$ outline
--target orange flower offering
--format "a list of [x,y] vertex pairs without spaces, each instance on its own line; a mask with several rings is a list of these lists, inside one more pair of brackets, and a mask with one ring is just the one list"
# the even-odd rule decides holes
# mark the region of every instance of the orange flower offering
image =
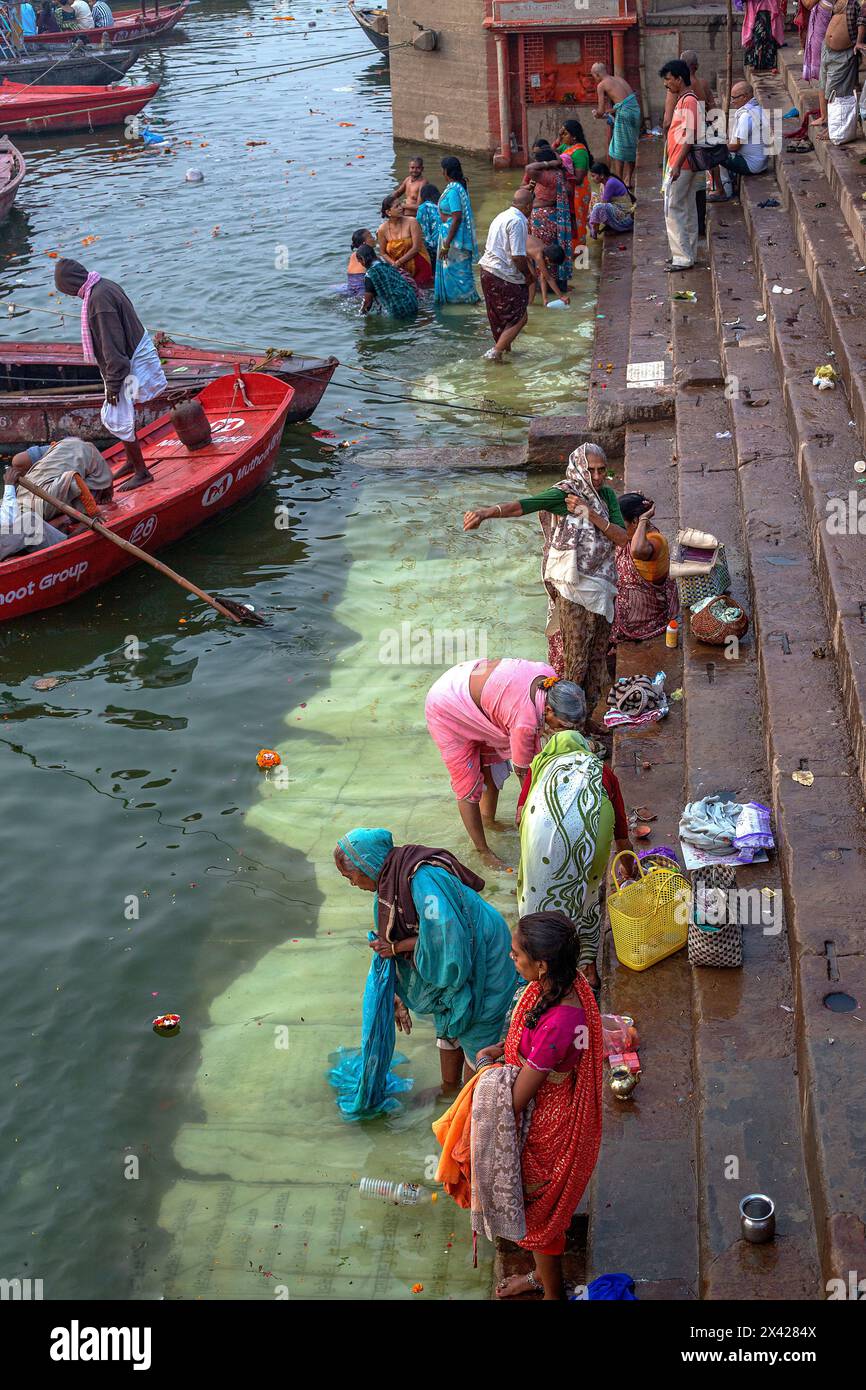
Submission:
[[259,768],[267,771],[281,764],[281,760],[280,755],[274,750],[270,749],[261,749],[256,756],[256,761]]

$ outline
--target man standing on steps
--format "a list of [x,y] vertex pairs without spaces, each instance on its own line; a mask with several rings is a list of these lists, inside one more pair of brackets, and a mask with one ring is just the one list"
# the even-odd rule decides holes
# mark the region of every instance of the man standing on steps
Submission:
[[638,100],[629,83],[622,77],[609,74],[604,63],[596,63],[590,71],[597,84],[597,106],[592,115],[597,119],[608,119],[609,113],[613,121],[608,151],[608,160],[612,173],[622,181],[633,192],[634,168],[637,156],[637,145],[640,132],[641,112]]
[[861,14],[859,0],[835,0],[831,17],[828,24],[822,49],[819,76],[819,86],[829,104],[835,97],[843,98],[853,96],[857,84],[860,54],[866,52],[866,19]]
[[[711,111],[717,108],[716,98],[709,83],[698,75],[699,57],[695,50],[684,50],[680,55],[681,60],[689,67],[692,89],[699,103],[703,103],[705,117]],[[704,237],[706,233],[706,208],[707,196],[705,187],[699,186],[697,193],[698,237]],[[663,134],[667,136],[676,102],[672,93],[667,92],[663,122]],[[717,171],[713,171],[714,187],[722,187],[715,182],[719,177]]]
[[665,219],[671,258],[667,263],[667,269],[678,272],[691,268],[695,262],[698,237],[697,192],[705,184],[705,174],[691,169],[689,155],[697,141],[699,125],[699,103],[691,85],[691,75],[688,65],[679,58],[666,63],[660,71],[666,89],[675,99],[674,110],[667,136],[667,167],[663,186]]

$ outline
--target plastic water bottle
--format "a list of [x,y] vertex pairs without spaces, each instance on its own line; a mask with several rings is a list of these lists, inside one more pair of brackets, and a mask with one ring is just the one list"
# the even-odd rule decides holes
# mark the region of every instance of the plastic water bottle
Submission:
[[400,1205],[408,1205],[413,1206],[431,1202],[436,1200],[437,1195],[420,1184],[403,1182],[397,1182],[369,1177],[365,1177],[360,1180],[359,1188],[360,1196]]

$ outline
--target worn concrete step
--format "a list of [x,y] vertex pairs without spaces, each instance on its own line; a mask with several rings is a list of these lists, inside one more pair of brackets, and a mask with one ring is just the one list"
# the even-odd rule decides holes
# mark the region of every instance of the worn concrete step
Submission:
[[[742,207],[750,242],[744,242],[739,211],[731,204],[713,220],[712,237],[728,238],[727,246],[736,261],[748,262],[751,249],[773,351],[783,384],[787,420],[796,449],[808,528],[851,734],[862,783],[866,785],[866,585],[863,575],[864,543],[859,527],[866,533],[866,516],[860,517],[861,493],[852,464],[866,453],[842,387],[820,393],[811,383],[817,364],[833,361],[832,352],[785,209],[761,209],[758,205],[775,186],[769,176],[742,181]],[[776,283],[793,291],[788,295],[771,292]],[[741,384],[752,389],[752,399],[759,398],[750,382]]]
[[[738,237],[711,238],[710,248],[715,306],[727,377],[757,383],[769,403],[759,411],[749,407],[741,392],[730,399],[739,499],[749,567],[752,620],[757,642],[764,737],[783,879],[785,912],[795,983],[795,1016],[786,1016],[777,1033],[767,1021],[772,1046],[795,1024],[803,1139],[823,1280],[840,1276],[866,1259],[862,1214],[866,1209],[866,1176],[863,1169],[866,1034],[853,1014],[830,1015],[822,1003],[829,990],[842,990],[861,1000],[866,970],[860,915],[866,895],[866,845],[860,788],[848,740],[837,671],[827,653],[830,635],[812,571],[812,555],[795,447],[787,428],[787,412],[780,378],[767,369],[773,358],[767,326],[754,321],[762,298],[741,225]],[[793,771],[812,770],[815,781],[807,788],[793,781]],[[723,327],[739,315],[749,323],[741,333]]]
[[[634,233],[618,236],[605,236],[603,270],[600,280],[594,352],[588,393],[587,418],[592,431],[623,431],[627,424],[672,417],[674,408],[674,392],[665,322],[666,302],[657,289],[664,279],[662,267],[668,253],[661,208],[660,177],[661,141],[646,138],[639,146],[636,176],[640,208]],[[628,385],[628,365],[664,361],[664,385],[646,388]]]
[[[835,362],[845,381],[845,388],[861,438],[866,438],[866,271],[850,231],[815,153],[777,159],[775,171],[782,197],[793,227],[797,247],[805,266],[825,331],[835,354]],[[777,108],[784,92],[780,79],[763,84],[761,98],[764,105]]]
[[[858,139],[839,147],[832,145],[819,127],[811,130],[815,153],[854,240],[861,261],[866,261],[866,204],[861,196],[864,190],[864,166],[860,161],[866,158],[866,139],[862,139],[862,130],[858,130]],[[817,89],[802,80],[802,57],[793,48],[779,50],[778,60],[780,79],[785,82],[787,96],[803,112],[818,107]],[[754,82],[757,95],[763,104],[765,91],[775,93],[780,80],[767,76],[755,75]],[[796,161],[803,156],[782,154],[782,162]],[[784,109],[782,96],[774,96],[775,103]],[[788,130],[797,128],[799,121],[788,122]]]
[[[622,1103],[605,1088],[603,1142],[591,1189],[587,1263],[589,1277],[615,1269],[628,1270],[636,1280],[640,1299],[696,1299],[699,1293],[695,1134],[696,1106],[691,1050],[692,1020],[690,969],[684,951],[647,971],[635,973],[618,963],[609,927],[605,935],[603,1008],[606,1012],[629,1013],[635,1018],[641,1037],[642,1080],[631,1101]],[[675,844],[683,793],[684,764],[682,706],[677,704],[667,720],[640,730],[621,730],[615,735],[613,765],[619,777],[627,809],[648,806],[654,813],[652,844]],[[629,489],[640,488],[656,500],[659,523],[669,535],[677,526],[672,422],[663,421],[627,428],[623,484]],[[652,674],[664,668],[670,690],[681,682],[681,655],[658,640],[618,646],[617,674]]]
[[[692,970],[694,1067],[698,1096],[698,1179],[701,1245],[701,1291],[704,1298],[815,1298],[819,1292],[818,1262],[799,1125],[800,1104],[793,1025],[794,989],[788,948],[779,914],[764,923],[761,910],[766,901],[782,904],[779,860],[737,870],[737,887],[749,893],[755,908],[744,928],[743,971]],[[743,639],[734,653],[698,643],[686,632],[683,674],[687,800],[727,790],[738,799],[768,801],[770,793],[761,726],[755,637]],[[676,419],[679,507],[682,524],[702,525],[725,539],[733,593],[749,608],[748,559],[743,540],[728,403],[721,371],[717,382],[678,391]],[[674,303],[672,315],[675,372],[685,378],[693,365],[719,355],[710,272],[703,267],[690,273],[698,303]],[[741,1241],[738,1206],[743,1194],[768,1191],[787,1216],[773,1252],[745,1249]]]

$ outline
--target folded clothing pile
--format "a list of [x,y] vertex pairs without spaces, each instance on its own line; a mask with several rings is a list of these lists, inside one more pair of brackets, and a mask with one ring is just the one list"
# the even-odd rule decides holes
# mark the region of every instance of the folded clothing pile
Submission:
[[770,825],[770,809],[760,803],[740,803],[724,800],[719,795],[706,797],[686,805],[680,821],[679,832],[681,841],[713,853],[726,854],[735,853],[740,864],[750,863],[757,852],[774,848],[774,840]]

